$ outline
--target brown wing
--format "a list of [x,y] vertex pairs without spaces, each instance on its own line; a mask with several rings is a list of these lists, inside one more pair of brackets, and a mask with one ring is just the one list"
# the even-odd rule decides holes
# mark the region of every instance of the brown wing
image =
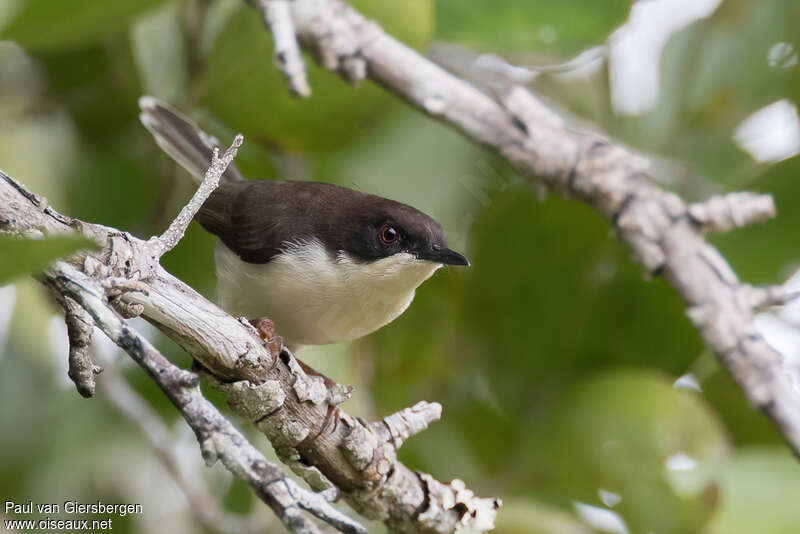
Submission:
[[331,208],[336,205],[336,197],[341,196],[340,188],[323,183],[305,182],[248,180],[243,182],[231,182],[223,184],[212,194],[197,214],[196,219],[206,229],[220,238],[224,244],[246,262],[255,263],[267,263],[290,242],[313,237],[318,226],[331,220],[332,213],[341,211]]

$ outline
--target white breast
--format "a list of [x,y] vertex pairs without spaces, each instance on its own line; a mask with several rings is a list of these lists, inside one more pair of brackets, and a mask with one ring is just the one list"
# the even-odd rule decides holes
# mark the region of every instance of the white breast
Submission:
[[289,346],[328,344],[356,339],[372,332],[392,321],[404,311],[413,300],[415,289],[442,265],[416,259],[412,254],[402,253],[371,262],[358,262],[342,251],[333,259],[320,242],[313,240],[287,246],[286,250],[266,264],[252,264],[244,262],[219,241],[216,250],[219,304],[231,314],[251,318],[264,316],[273,319],[278,332]]

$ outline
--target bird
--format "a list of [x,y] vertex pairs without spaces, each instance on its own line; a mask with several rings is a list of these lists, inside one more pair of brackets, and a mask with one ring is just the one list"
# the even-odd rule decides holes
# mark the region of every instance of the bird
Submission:
[[[215,252],[218,304],[233,316],[245,317],[254,324],[269,319],[286,346],[295,351],[306,345],[324,345],[355,340],[374,332],[400,316],[412,302],[418,287],[444,265],[469,266],[470,262],[461,254],[448,248],[442,226],[430,216],[409,205],[375,195],[324,182],[308,181],[247,179],[232,163],[222,176],[219,184],[196,214],[195,221],[217,237]],[[139,99],[141,124],[151,133],[158,145],[200,183],[212,160],[214,147],[222,149],[220,142],[168,104],[148,95]]]

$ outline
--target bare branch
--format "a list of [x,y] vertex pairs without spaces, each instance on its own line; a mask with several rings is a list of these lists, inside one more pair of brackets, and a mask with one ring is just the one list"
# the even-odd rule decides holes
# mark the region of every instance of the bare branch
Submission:
[[[334,495],[329,491],[318,495],[302,488],[267,461],[200,393],[198,377],[171,364],[134,330],[130,329],[103,300],[117,301],[117,307],[135,306],[140,314],[145,307],[136,301],[123,301],[122,297],[149,296],[149,287],[138,278],[144,271],[148,280],[162,270],[158,262],[159,255],[177,242],[185,229],[185,224],[173,224],[163,240],[156,238],[146,242],[110,228],[85,223],[60,215],[0,170],[0,231],[16,233],[58,233],[76,229],[108,246],[97,255],[80,255],[71,261],[92,274],[94,280],[69,263],[58,262],[54,270],[43,275],[43,281],[65,304],[68,315],[86,319],[84,309],[92,317],[74,338],[84,352],[89,346],[85,333],[92,321],[140,364],[180,410],[198,438],[204,457],[209,465],[220,459],[231,472],[249,482],[259,497],[272,508],[291,532],[314,533],[320,531],[302,512],[307,511],[343,532],[364,533],[363,528],[330,505],[327,499]],[[207,197],[242,141],[238,138],[222,160],[216,158],[204,181]],[[196,211],[206,198],[196,194],[189,208]],[[204,328],[220,323],[215,317],[206,316]],[[178,219],[191,219],[194,212],[184,209]],[[238,321],[217,310],[215,315],[223,316],[242,329]],[[170,300],[179,306],[180,296],[171,295]],[[184,294],[192,291],[186,287],[178,292]],[[240,351],[235,361],[243,362]]]
[[234,139],[232,144],[220,158],[219,151],[215,146],[211,164],[206,172],[202,182],[187,205],[183,207],[181,211],[162,235],[151,237],[148,243],[154,250],[159,258],[165,253],[175,247],[184,235],[186,230],[196,214],[211,194],[218,186],[221,178],[235,157],[243,141],[243,137],[240,133]]
[[291,93],[298,96],[307,97],[311,95],[311,89],[308,83],[305,66],[298,43],[290,11],[291,0],[247,0],[261,12],[264,23],[270,30],[273,36],[275,49],[273,58],[276,67],[283,72],[287,79]]
[[608,57],[608,46],[604,44],[595,46],[562,63],[543,65],[524,65],[512,64],[496,54],[477,54],[462,46],[450,43],[433,43],[427,52],[428,57],[438,64],[461,77],[487,88],[498,89],[515,85],[529,85],[543,73],[559,78],[566,78],[583,75],[587,72],[600,67],[602,62]]
[[[360,38],[367,40],[381,35],[382,31],[378,25],[366,20],[344,3],[334,3],[323,0],[291,0],[290,5],[299,43],[311,52],[326,69],[338,72],[347,82],[355,84],[367,77],[367,59],[360,54]],[[344,19],[345,23],[336,28],[330,25]],[[358,32],[354,32],[354,25],[358,25]]]
[[381,421],[374,424],[378,433],[385,434],[385,439],[391,442],[395,449],[399,449],[408,438],[424,430],[433,422],[437,421],[441,418],[442,406],[438,403],[429,403],[425,401],[421,401],[414,405],[386,417]]
[[45,274],[46,284],[80,304],[92,317],[99,328],[138,363],[159,386],[172,403],[177,407],[196,435],[207,464],[212,466],[218,459],[234,474],[248,482],[262,500],[275,511],[279,518],[292,533],[318,533],[318,529],[301,511],[307,511],[334,526],[342,532],[356,534],[366,534],[366,530],[329,504],[325,499],[302,488],[283,474],[277,466],[268,462],[216,408],[202,396],[197,375],[179,368],[171,363],[137,332],[129,327],[104,301],[103,291],[100,286],[74,267],[64,262],[57,262],[52,272]]
[[342,73],[348,61],[364,61],[366,73],[373,81],[416,108],[461,132],[468,138],[505,158],[522,175],[568,197],[578,199],[597,209],[618,228],[619,235],[649,272],[663,275],[685,300],[687,311],[706,342],[742,388],[751,402],[773,420],[796,454],[800,455],[800,397],[778,354],[756,330],[751,307],[741,305],[739,280],[720,253],[703,239],[702,229],[731,228],[770,216],[774,208],[766,197],[738,196],[691,209],[681,198],[654,185],[639,157],[618,144],[595,133],[577,131],[523,87],[511,85],[495,99],[459,79],[386,34],[377,26],[341,0],[294,0],[292,12],[300,43],[311,52],[323,51],[321,62],[325,68]]
[[464,508],[464,517],[470,520],[462,520],[462,524],[467,525],[472,532],[485,532],[493,529],[497,511],[502,503],[499,499],[484,499],[476,497],[472,491],[466,488],[464,482],[458,479],[453,480],[448,486],[437,481],[427,474],[421,472],[420,477],[427,487],[429,496],[432,502],[427,511],[420,515],[419,520],[424,527],[432,531],[441,532],[437,527],[442,519],[440,515],[442,510],[447,510],[453,501]]
[[[63,232],[73,227],[107,245],[97,256],[73,260],[97,279],[98,286],[113,299],[115,309],[134,307],[147,319],[192,354],[213,386],[226,393],[230,405],[237,413],[250,420],[269,438],[282,460],[328,499],[337,493],[363,516],[384,521],[393,531],[415,533],[450,533],[461,527],[492,521],[499,501],[494,499],[480,499],[452,484],[425,482],[420,475],[397,460],[395,447],[377,435],[370,424],[351,416],[332,404],[337,398],[317,403],[300,400],[294,387],[299,375],[289,354],[279,344],[262,342],[251,325],[228,315],[168,273],[157,263],[147,267],[147,277],[137,280],[134,275],[145,271],[141,266],[153,254],[148,243],[118,230],[73,220],[50,210],[42,210],[35,206],[35,197],[14,180],[0,172],[0,221],[8,221],[0,231],[15,232],[21,227],[32,231]],[[432,490],[448,497],[432,499]],[[492,515],[476,517],[469,510]]]
[[771,195],[758,194],[750,192],[735,192],[724,195],[714,196],[701,203],[688,205],[688,214],[691,219],[705,230],[723,232],[757,222],[763,222],[775,216],[775,206]]
[[778,286],[756,287],[746,284],[741,284],[739,290],[742,305],[748,307],[753,310],[760,310],[767,307],[784,305],[799,297],[800,293],[796,291],[791,290],[784,286]]
[[104,369],[94,364],[90,352],[94,322],[87,312],[71,299],[57,295],[57,299],[64,309],[69,341],[68,375],[75,384],[80,395],[89,398],[95,395],[95,375],[100,374]]

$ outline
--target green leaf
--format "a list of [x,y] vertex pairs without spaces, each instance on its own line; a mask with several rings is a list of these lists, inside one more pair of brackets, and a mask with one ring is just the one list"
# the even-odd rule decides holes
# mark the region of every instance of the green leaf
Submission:
[[96,244],[88,239],[76,236],[59,236],[51,237],[41,240],[25,239],[7,235],[0,235],[0,285],[3,285],[18,277],[34,273],[41,270],[58,258],[62,258],[82,249],[97,249]]
[[25,48],[37,50],[70,48],[106,37],[124,29],[135,16],[164,1],[160,0],[71,0],[67,1],[41,0],[26,0],[14,18],[1,33],[3,39],[14,40]]

